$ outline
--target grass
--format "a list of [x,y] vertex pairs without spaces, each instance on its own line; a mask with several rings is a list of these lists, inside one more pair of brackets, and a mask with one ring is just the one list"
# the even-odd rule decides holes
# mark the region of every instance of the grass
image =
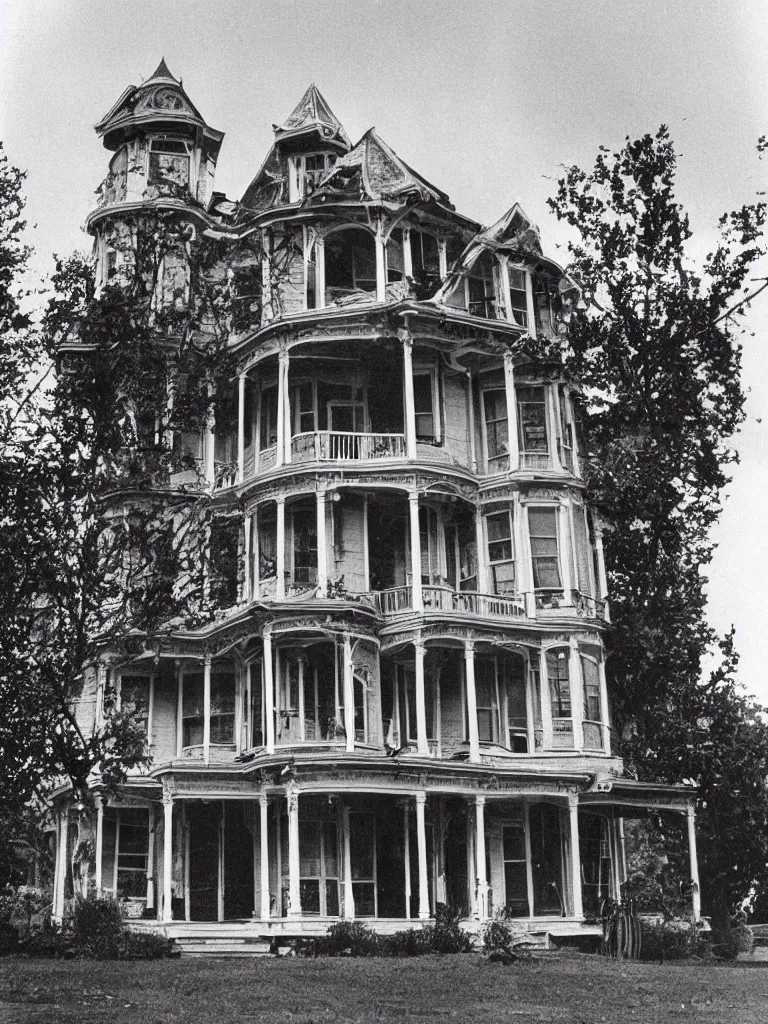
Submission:
[[11,957],[0,959],[0,1024],[301,1024],[404,1024],[456,1021],[465,1024],[564,1022],[571,1024],[655,1024],[684,1021],[700,1024],[766,1024],[768,1000],[768,970],[735,966],[617,963],[594,956],[574,954],[510,967],[486,962],[479,955],[431,956],[408,960],[262,959],[233,961],[193,960],[149,962],[40,961]]

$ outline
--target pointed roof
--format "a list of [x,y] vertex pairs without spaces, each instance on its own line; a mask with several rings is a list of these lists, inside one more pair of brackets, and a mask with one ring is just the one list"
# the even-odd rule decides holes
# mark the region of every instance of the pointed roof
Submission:
[[222,133],[208,127],[203,117],[190,100],[180,81],[173,77],[163,57],[151,77],[139,86],[128,86],[113,106],[95,126],[96,132],[103,137],[105,146],[109,149],[116,149],[141,126],[153,123],[176,130],[184,129],[202,132],[209,140],[209,144],[218,149],[223,138]]
[[345,150],[350,148],[351,143],[341,123],[331,110],[327,102],[312,82],[304,95],[287,119],[280,125],[274,126],[276,142],[312,133],[318,133],[324,141],[342,146]]
[[155,71],[145,83],[152,82],[158,79],[164,79],[179,83],[178,81],[172,74],[168,68],[163,55],[160,63]]
[[399,200],[406,196],[413,196],[423,201],[433,200],[445,205],[450,205],[448,196],[421,176],[402,160],[377,134],[372,127],[347,154],[341,156],[313,193],[310,202],[323,201],[336,197],[351,198],[356,195],[361,200]]
[[542,254],[542,250],[540,233],[538,228],[525,213],[519,203],[515,203],[498,221],[478,234],[473,241],[492,245],[497,248],[512,251]]

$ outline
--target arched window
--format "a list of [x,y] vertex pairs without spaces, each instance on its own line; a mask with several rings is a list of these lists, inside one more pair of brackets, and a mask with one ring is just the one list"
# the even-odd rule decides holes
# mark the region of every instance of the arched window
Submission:
[[353,227],[333,232],[325,239],[325,275],[326,305],[353,303],[363,301],[374,301],[376,296],[376,254],[374,236],[365,229]]

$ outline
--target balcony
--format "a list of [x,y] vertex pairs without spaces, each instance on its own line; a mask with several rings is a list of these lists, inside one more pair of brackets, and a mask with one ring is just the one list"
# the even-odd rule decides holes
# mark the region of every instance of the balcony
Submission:
[[393,459],[404,459],[406,455],[406,442],[404,434],[343,432],[327,430],[301,433],[293,436],[291,444],[291,462],[360,462]]
[[[423,586],[422,591],[423,606],[425,611],[438,611],[497,618],[525,617],[525,603],[523,595],[513,597],[454,590],[443,586]],[[370,597],[379,612],[384,618],[412,610],[412,589],[409,585],[371,593]]]

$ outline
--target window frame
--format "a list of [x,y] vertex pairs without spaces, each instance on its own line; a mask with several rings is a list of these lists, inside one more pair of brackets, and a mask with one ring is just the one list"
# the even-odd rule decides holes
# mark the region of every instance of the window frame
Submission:
[[[529,296],[531,281],[530,271],[527,267],[516,264],[507,263],[508,280],[509,284],[506,300],[510,321],[520,327],[530,331],[530,319]],[[522,287],[513,287],[513,275],[522,275]],[[513,304],[513,294],[518,295],[522,294],[523,309],[520,309],[518,299],[518,305]]]
[[[560,505],[539,503],[526,505],[526,521],[531,564],[531,577],[534,593],[539,594],[551,594],[564,593],[564,577],[562,561],[563,557],[563,547],[560,524]],[[554,538],[548,535],[533,534],[531,530],[531,512],[551,512],[554,516],[555,533]],[[539,560],[550,559],[554,558],[558,581],[557,585],[548,586],[537,584],[537,564]],[[533,540],[552,540],[555,540],[555,554],[535,554]]]
[[[481,387],[482,406],[482,422],[485,446],[486,466],[489,473],[493,470],[502,472],[509,467],[509,413],[506,388],[502,386]],[[498,424],[506,423],[507,442],[501,442],[501,446],[506,445],[506,451],[497,450],[496,454],[491,454],[491,434],[496,435]],[[489,419],[487,399],[494,395],[493,401],[497,402],[496,394],[501,396],[501,409],[504,414]],[[495,439],[493,443],[497,445],[500,443]],[[496,469],[499,463],[501,468]]]
[[[186,187],[192,193],[193,161],[195,147],[185,139],[172,135],[162,135],[149,138],[146,149],[145,168],[147,187],[162,187],[162,181],[153,180],[153,176],[156,172],[152,165],[152,153],[175,158],[186,158],[187,164],[187,181],[181,183],[172,178],[165,179],[182,188]],[[181,145],[185,150],[184,155],[178,150],[162,149],[169,144]]]
[[[126,897],[132,899],[146,901],[147,896],[146,891],[151,837],[149,825],[149,810],[145,808],[118,808],[115,826],[115,844],[113,874],[113,886],[115,897],[120,899],[120,890],[119,881],[121,872],[133,875],[143,876],[145,884],[144,896],[139,896],[134,894]],[[121,820],[125,811],[135,811],[146,811],[147,819],[146,831],[147,837],[147,852],[144,854],[132,852],[123,852],[122,857],[141,858],[144,865],[135,866],[121,865],[120,839],[122,830],[129,828],[135,830],[144,830],[144,826],[135,823]]]
[[[528,455],[540,456],[545,455],[551,458],[551,437],[552,433],[549,413],[548,386],[543,383],[538,384],[526,384],[516,385],[515,395],[517,411],[517,419],[518,441],[521,456]],[[528,406],[543,407],[543,414],[544,446],[540,448],[526,447],[525,440],[526,423],[523,418],[523,409]],[[541,390],[543,397],[541,401],[533,401],[529,398],[523,399],[521,395],[534,389]],[[529,421],[526,428],[538,430],[542,429],[542,424],[536,424]]]
[[[436,366],[421,366],[417,364],[413,370],[415,420],[416,430],[416,440],[426,444],[441,445],[442,440],[440,398],[439,371]],[[415,381],[417,377],[429,377],[428,393],[431,400],[431,412],[420,411],[416,408],[417,398]],[[433,435],[419,434],[419,417],[432,417]]]

